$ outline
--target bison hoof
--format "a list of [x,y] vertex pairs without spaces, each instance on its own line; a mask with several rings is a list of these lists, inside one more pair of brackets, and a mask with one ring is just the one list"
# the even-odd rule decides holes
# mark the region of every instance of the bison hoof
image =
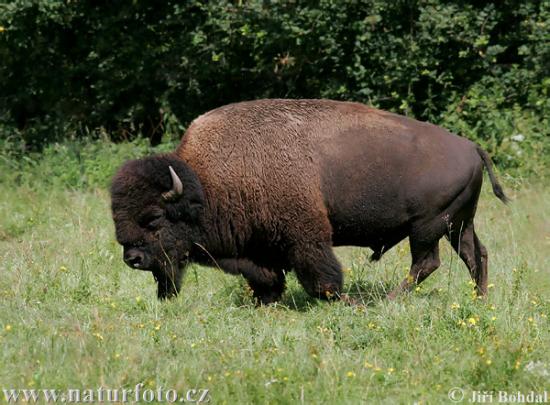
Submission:
[[351,297],[347,294],[341,294],[340,296],[340,300],[346,304],[351,306],[364,307],[364,304],[361,300]]
[[265,294],[267,295],[256,296],[256,305],[259,306],[264,306],[276,303],[280,298],[281,296],[277,294]]

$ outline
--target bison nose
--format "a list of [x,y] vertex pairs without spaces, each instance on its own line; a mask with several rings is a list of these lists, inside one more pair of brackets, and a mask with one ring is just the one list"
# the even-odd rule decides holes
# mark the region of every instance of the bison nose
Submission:
[[124,260],[127,265],[133,268],[141,268],[143,265],[145,257],[143,252],[140,251],[135,249],[127,250],[124,254]]

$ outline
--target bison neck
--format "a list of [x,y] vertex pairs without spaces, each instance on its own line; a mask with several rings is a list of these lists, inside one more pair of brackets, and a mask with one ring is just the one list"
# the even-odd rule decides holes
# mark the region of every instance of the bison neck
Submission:
[[201,241],[199,249],[203,251],[208,251],[207,256],[212,256],[210,259],[242,256],[245,252],[248,238],[242,222],[240,223],[221,206],[220,201],[213,201],[207,197],[206,207],[201,228]]
[[203,265],[219,267],[219,261],[224,259],[245,258],[251,260],[258,265],[266,265],[284,267],[285,263],[281,262],[284,250],[282,244],[272,237],[273,233],[264,228],[267,224],[258,225],[258,222],[253,219],[254,215],[249,215],[243,210],[238,209],[228,210],[227,199],[209,199],[209,192],[205,188],[206,200],[206,207],[201,226],[201,237],[192,251],[192,260]]

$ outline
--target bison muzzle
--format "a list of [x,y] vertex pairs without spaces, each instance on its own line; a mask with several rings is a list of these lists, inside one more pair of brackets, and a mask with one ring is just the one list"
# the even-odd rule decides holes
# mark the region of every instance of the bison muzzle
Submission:
[[409,276],[389,294],[390,299],[423,280],[440,266],[438,241],[445,236],[468,268],[481,296],[487,292],[487,252],[475,233],[473,221],[483,179],[483,166],[487,169],[495,195],[502,200],[506,198],[494,175],[489,157],[478,145],[436,126],[355,103],[324,100],[258,100],[228,105],[211,111],[193,121],[175,152],[127,162],[119,169],[112,182],[112,210],[118,242],[124,247],[124,262],[133,268],[151,271],[158,284],[158,298],[166,298],[178,294],[184,268],[189,261],[218,267],[226,272],[244,276],[260,303],[267,304],[279,299],[284,289],[286,272],[294,270],[303,288],[312,296],[324,299],[340,298],[343,280],[341,267],[333,252],[333,246],[352,245],[372,248],[375,261],[404,238],[409,238],[412,261]]

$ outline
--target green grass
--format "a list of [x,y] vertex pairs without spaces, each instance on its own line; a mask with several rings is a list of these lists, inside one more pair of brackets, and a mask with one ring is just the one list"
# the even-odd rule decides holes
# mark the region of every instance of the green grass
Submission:
[[470,390],[530,391],[548,388],[550,380],[550,293],[550,188],[539,185],[506,186],[514,201],[507,208],[485,189],[481,199],[476,222],[479,236],[489,250],[490,296],[486,302],[473,298],[467,270],[445,241],[441,241],[442,266],[418,290],[391,303],[384,299],[384,293],[406,275],[410,259],[406,242],[399,245],[377,263],[369,263],[367,249],[345,248],[336,250],[346,271],[346,291],[365,301],[365,308],[319,302],[308,298],[292,273],[281,304],[257,309],[243,280],[212,269],[192,266],[188,269],[181,296],[169,302],[157,302],[152,275],[125,267],[120,248],[115,242],[107,192],[102,188],[95,190],[69,190],[52,181],[37,181],[2,182],[0,193],[0,388],[132,388],[142,381],[148,389],[161,386],[183,392],[190,388],[209,388],[212,403],[414,403],[448,403],[448,391],[455,386]]

